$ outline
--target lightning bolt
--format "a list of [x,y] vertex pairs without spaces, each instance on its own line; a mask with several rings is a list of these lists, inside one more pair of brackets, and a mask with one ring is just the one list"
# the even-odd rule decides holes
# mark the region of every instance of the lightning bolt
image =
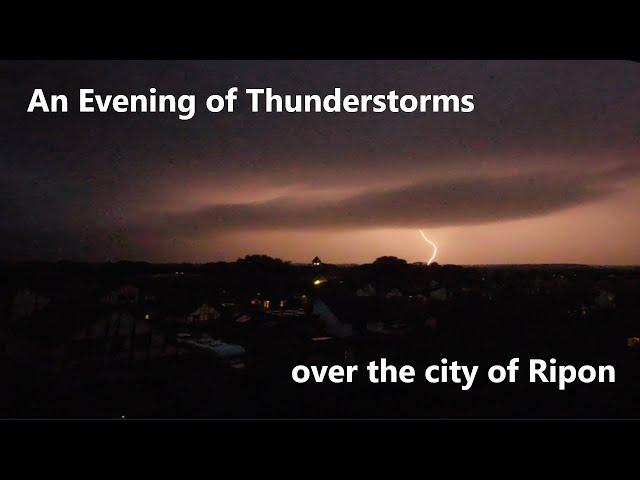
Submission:
[[421,229],[419,232],[423,239],[433,247],[433,253],[429,260],[428,259],[427,265],[429,265],[433,262],[436,257],[438,249],[435,243],[428,238],[426,236]]

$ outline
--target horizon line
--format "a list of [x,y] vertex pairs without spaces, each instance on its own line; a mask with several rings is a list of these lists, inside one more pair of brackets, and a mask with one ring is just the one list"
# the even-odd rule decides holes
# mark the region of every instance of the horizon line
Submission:
[[[214,260],[202,262],[178,261],[166,261],[161,262],[142,260],[134,260],[126,259],[95,261],[62,259],[54,260],[31,259],[25,260],[0,260],[0,265],[15,265],[33,263],[49,264],[68,263],[95,265],[126,263],[140,263],[160,266],[167,265],[184,265],[201,266],[209,264],[222,263],[237,263],[242,257],[235,260]],[[586,263],[564,262],[524,263],[450,263],[442,264],[435,262],[431,265],[436,265],[440,267],[448,266],[471,267],[507,267],[556,266],[602,268],[640,268],[640,264],[596,264]],[[361,263],[353,262],[342,262],[336,263],[322,262],[326,266],[334,266],[341,267],[370,265],[374,263],[374,261]],[[311,262],[298,262],[281,259],[277,257],[270,257],[295,266],[311,266]],[[431,266],[424,262],[418,261],[414,262],[406,261],[406,265],[414,265]]]

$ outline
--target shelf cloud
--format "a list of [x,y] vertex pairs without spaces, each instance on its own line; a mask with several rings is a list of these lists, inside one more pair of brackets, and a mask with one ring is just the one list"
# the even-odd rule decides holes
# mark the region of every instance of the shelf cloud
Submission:
[[555,173],[533,174],[492,177],[470,176],[456,179],[432,180],[407,185],[400,188],[368,191],[336,201],[318,201],[306,202],[297,198],[282,197],[268,201],[244,204],[222,204],[183,213],[164,215],[154,220],[157,230],[192,235],[230,229],[262,229],[365,228],[388,227],[415,228],[426,225],[433,227],[483,223],[543,215],[562,209],[590,202],[617,191],[621,187],[620,182],[628,180],[635,169],[625,166],[603,172],[588,172],[564,174]]

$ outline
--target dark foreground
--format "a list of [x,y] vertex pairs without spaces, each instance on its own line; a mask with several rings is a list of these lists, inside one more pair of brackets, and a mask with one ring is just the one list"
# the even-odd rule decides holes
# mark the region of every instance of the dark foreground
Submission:
[[[6,418],[374,418],[640,418],[640,350],[633,337],[640,337],[640,271],[633,268],[604,268],[569,266],[470,267],[407,265],[392,259],[358,267],[296,266],[252,256],[241,262],[195,266],[132,264],[87,265],[66,263],[5,265],[2,269],[3,289],[0,416]],[[553,359],[564,365],[613,365],[616,371],[616,383],[572,383],[560,392],[557,383],[528,383],[528,358]],[[296,365],[360,365],[353,384],[295,384],[291,379],[291,368]],[[463,392],[459,384],[431,384],[424,381],[423,368],[444,359],[481,367],[471,389]],[[370,384],[366,374],[366,363],[383,357],[396,366],[413,365],[417,376],[412,384]],[[506,365],[512,357],[520,357],[521,369],[516,383],[492,384],[485,378],[488,365]],[[237,350],[207,350],[189,340],[218,339]]]

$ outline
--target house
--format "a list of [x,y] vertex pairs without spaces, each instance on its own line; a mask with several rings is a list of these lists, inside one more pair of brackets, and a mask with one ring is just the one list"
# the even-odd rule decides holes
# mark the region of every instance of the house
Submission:
[[112,312],[78,330],[65,345],[65,363],[84,362],[95,360],[104,363],[137,361],[160,357],[166,354],[174,352],[167,344],[165,335],[153,328],[150,322],[143,317],[129,312]]
[[361,288],[356,291],[356,296],[363,297],[372,297],[376,295],[376,290],[371,284],[367,284],[365,287]]
[[125,285],[105,295],[101,300],[102,303],[110,305],[134,305],[139,303],[140,293],[140,289],[131,285]]
[[153,328],[142,312],[134,311],[108,311],[102,308],[83,309],[74,316],[74,312],[59,307],[46,314],[35,318],[39,325],[39,329],[16,332],[6,340],[6,352],[14,360],[40,368],[57,370],[66,369],[93,372],[101,371],[113,373],[119,371],[122,366],[127,367],[135,362],[146,361],[176,354],[177,350],[168,342],[164,333]]
[[385,295],[385,299],[388,299],[399,298],[403,296],[402,292],[396,288],[395,288],[391,290]]
[[[190,301],[186,301],[166,306],[163,309],[163,313],[160,317],[165,324],[170,325],[183,325],[195,327],[203,327],[212,324],[214,320],[222,318],[221,311],[214,307],[205,303],[199,305]],[[229,311],[235,310],[235,308],[230,308]]]
[[321,299],[316,299],[313,304],[313,315],[317,316],[321,321],[325,331],[329,336],[340,338],[345,338],[353,335],[353,325],[341,322],[331,309]]
[[186,319],[186,323],[193,325],[207,325],[210,321],[219,319],[221,315],[215,308],[207,304],[202,304],[198,309],[187,315]]
[[604,290],[600,290],[598,295],[595,300],[595,305],[601,309],[606,310],[615,309],[616,305],[615,300],[616,295],[614,293]]
[[14,299],[11,312],[11,321],[16,321],[29,316],[35,313],[43,310],[46,306],[50,304],[51,299],[47,297],[41,296],[30,290],[24,289],[18,291],[15,296]]
[[262,293],[258,292],[249,302],[251,306],[256,307],[265,311],[271,309],[271,299],[264,297]]
[[431,291],[429,295],[432,300],[440,301],[443,302],[447,300],[448,300],[449,296],[447,291],[446,288],[442,287]]
[[312,314],[320,328],[316,328],[315,335],[320,337],[322,333],[333,338],[344,338],[355,336],[374,334],[387,334],[386,324],[387,316],[377,300],[373,297],[333,296],[314,300]]

